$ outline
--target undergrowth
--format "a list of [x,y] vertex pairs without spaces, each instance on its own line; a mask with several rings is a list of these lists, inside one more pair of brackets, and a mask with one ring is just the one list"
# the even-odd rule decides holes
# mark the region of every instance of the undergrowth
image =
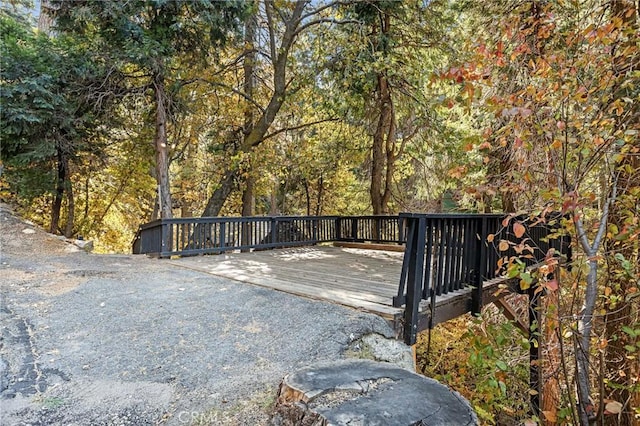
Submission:
[[494,308],[486,308],[480,318],[475,318],[469,315],[439,325],[431,331],[431,339],[429,351],[429,331],[419,334],[416,348],[417,362],[417,370],[424,375],[435,379],[455,390],[469,400],[483,425],[504,425],[520,423],[529,417],[529,343],[527,337],[510,321],[506,319]]

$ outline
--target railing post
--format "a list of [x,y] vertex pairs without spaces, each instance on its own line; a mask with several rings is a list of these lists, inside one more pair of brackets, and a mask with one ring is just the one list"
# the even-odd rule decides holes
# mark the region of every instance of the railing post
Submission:
[[424,265],[425,238],[426,230],[426,217],[408,218],[409,226],[408,240],[410,240],[411,251],[406,254],[409,258],[404,319],[404,340],[406,344],[411,346],[415,344],[417,339],[419,306],[422,299],[422,291],[424,275],[423,273]]
[[224,247],[226,246],[226,222],[222,221],[221,223],[220,221],[220,253],[225,253]]
[[487,246],[486,242],[487,236],[487,218],[483,216],[480,220],[476,254],[476,273],[474,283],[474,288],[472,291],[472,314],[476,315],[480,313],[483,305],[483,288],[484,276],[486,275],[487,265]]
[[241,252],[250,252],[250,248],[249,248],[252,244],[252,227],[254,223],[249,218],[248,220],[246,216],[241,218],[241,240],[240,242],[241,246],[246,247],[241,249]]
[[278,228],[278,222],[276,217],[272,217],[271,220],[271,242],[274,246],[277,242],[277,235],[279,231]]
[[161,238],[160,257],[164,257],[167,253],[171,251],[171,247],[169,246],[171,242],[171,237],[170,226],[172,226],[164,221],[166,220],[161,220]]
[[358,236],[358,222],[357,218],[351,218],[351,237],[353,241],[356,241]]
[[341,229],[342,219],[341,217],[337,217],[335,220],[335,237],[336,241],[342,241]]
[[313,219],[312,219],[311,223],[312,227],[312,238],[313,244],[317,244],[318,242],[318,230],[319,222],[317,218]]

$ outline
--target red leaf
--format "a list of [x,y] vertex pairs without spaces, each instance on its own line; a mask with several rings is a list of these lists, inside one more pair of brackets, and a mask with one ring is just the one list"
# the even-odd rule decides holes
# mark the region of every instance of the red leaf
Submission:
[[519,222],[515,222],[513,225],[513,229],[514,233],[517,238],[521,238],[524,234],[526,230],[526,228]]

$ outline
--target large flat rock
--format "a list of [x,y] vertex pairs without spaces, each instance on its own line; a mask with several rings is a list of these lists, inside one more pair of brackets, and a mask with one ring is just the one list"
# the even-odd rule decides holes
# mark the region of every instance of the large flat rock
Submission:
[[295,373],[286,376],[281,386],[277,404],[277,412],[272,421],[272,425],[363,425],[478,425],[477,416],[467,401],[454,391],[436,381],[390,364],[366,360],[346,360],[333,362],[305,368]]

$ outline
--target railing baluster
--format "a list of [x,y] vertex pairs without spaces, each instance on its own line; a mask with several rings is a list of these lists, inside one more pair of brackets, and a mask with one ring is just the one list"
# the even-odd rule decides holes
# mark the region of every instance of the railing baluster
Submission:
[[443,286],[444,260],[445,240],[446,238],[444,227],[444,219],[438,219],[438,224],[437,228],[439,233],[439,243],[437,259],[437,276],[436,280],[437,290],[436,295],[446,294],[446,288]]
[[433,251],[434,231],[433,220],[429,219],[426,219],[426,224],[425,228],[426,236],[426,244],[425,267],[424,277],[423,294],[423,299],[432,298],[435,294],[434,281],[432,276],[433,258]]
[[474,261],[473,262],[474,245],[474,241],[475,233],[473,228],[473,224],[471,219],[465,219],[465,240],[463,255],[464,273],[464,277],[465,287],[472,284],[472,273]]
[[446,245],[445,259],[446,263],[445,274],[445,284],[447,293],[454,291],[453,284],[454,279],[453,272],[453,246],[454,242],[453,235],[453,221],[450,219],[446,219],[446,233],[447,237],[446,241],[447,247]]
[[452,250],[452,290],[456,291],[460,289],[460,283],[461,279],[460,274],[460,267],[459,263],[460,257],[459,249],[461,244],[460,237],[461,239],[460,225],[462,224],[457,220],[452,222],[453,230],[453,235],[452,239],[453,243]]

